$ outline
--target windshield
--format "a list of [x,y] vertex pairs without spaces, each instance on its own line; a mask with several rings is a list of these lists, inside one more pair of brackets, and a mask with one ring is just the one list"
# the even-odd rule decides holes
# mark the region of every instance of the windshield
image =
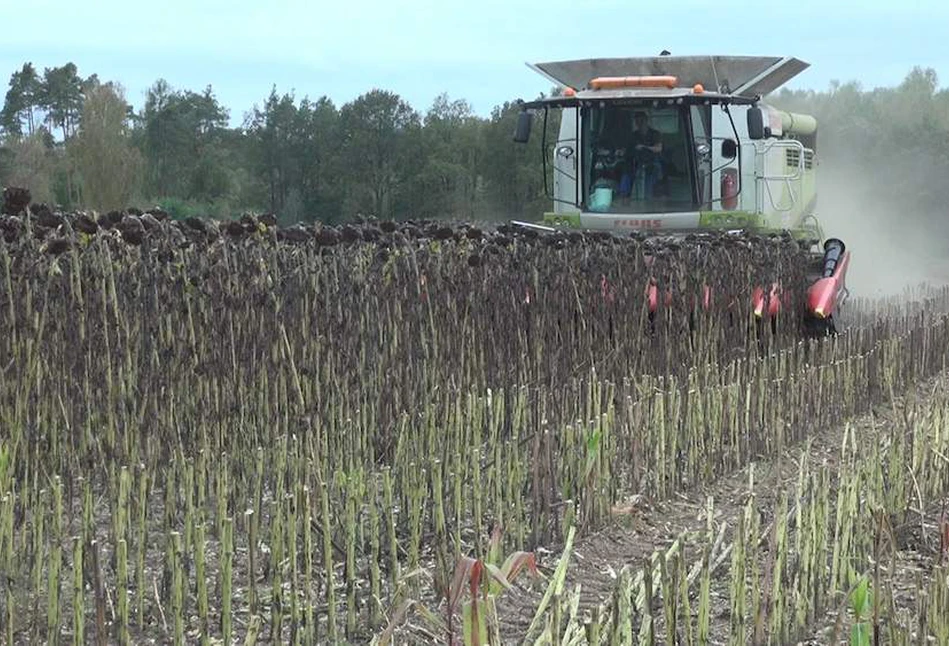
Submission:
[[691,167],[690,141],[687,106],[650,107],[607,104],[583,109],[583,165],[586,208],[591,211],[618,213],[672,212],[694,210],[696,206]]

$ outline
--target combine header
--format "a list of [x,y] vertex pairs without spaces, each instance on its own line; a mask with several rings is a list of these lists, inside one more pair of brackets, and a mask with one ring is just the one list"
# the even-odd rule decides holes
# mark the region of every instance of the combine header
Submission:
[[[529,140],[534,113],[543,112],[542,154],[546,190],[554,205],[540,223],[516,222],[520,226],[550,229],[637,231],[652,235],[679,236],[714,230],[793,236],[810,255],[804,303],[788,303],[791,289],[780,281],[755,288],[749,307],[762,323],[790,310],[802,312],[807,329],[820,334],[836,332],[841,308],[848,294],[845,283],[850,254],[841,239],[826,239],[815,215],[817,122],[813,116],[780,111],[760,100],[809,66],[796,58],[662,55],[657,57],[573,60],[529,65],[562,88],[559,95],[522,104],[514,140],[523,144]],[[552,146],[552,193],[548,177],[548,114],[560,109],[559,132]],[[647,296],[653,312],[659,301],[653,285]]]

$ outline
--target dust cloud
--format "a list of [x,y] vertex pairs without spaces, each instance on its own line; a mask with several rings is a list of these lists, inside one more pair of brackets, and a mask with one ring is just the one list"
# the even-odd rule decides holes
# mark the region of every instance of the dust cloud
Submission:
[[[851,252],[851,263],[846,282],[853,298],[870,299],[895,295],[922,285],[936,286],[949,284],[949,207],[941,213],[920,208],[900,190],[898,178],[904,174],[891,168],[867,174],[854,163],[832,158],[821,162],[817,173],[818,190],[817,213],[826,237],[840,238]],[[932,178],[945,183],[949,178]]]

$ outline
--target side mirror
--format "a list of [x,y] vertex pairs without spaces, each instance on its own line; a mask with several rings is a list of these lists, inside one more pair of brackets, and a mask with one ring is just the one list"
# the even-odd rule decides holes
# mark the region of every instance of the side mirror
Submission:
[[747,112],[747,127],[749,138],[753,140],[765,139],[765,131],[763,115],[761,108],[757,107],[750,107]]
[[721,154],[723,158],[730,159],[734,159],[737,155],[737,145],[735,141],[731,139],[726,139],[722,141],[721,150]]
[[526,143],[529,141],[532,123],[532,113],[525,111],[521,111],[518,116],[518,119],[514,136],[514,141],[517,143]]
[[573,147],[567,145],[558,147],[556,151],[558,156],[569,159],[573,155],[574,151]]

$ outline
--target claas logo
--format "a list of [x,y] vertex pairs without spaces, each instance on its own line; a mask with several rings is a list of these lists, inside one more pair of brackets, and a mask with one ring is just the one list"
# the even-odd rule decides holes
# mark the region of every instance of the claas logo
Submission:
[[621,219],[619,220],[615,220],[615,226],[622,228],[653,229],[657,229],[662,227],[661,219]]

